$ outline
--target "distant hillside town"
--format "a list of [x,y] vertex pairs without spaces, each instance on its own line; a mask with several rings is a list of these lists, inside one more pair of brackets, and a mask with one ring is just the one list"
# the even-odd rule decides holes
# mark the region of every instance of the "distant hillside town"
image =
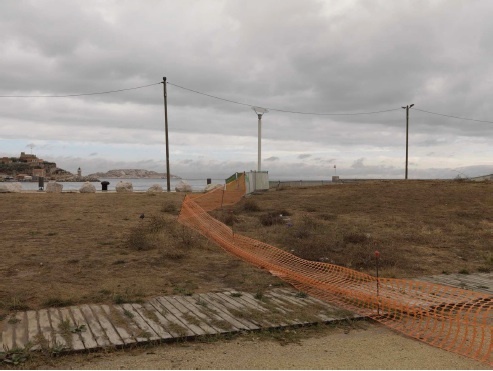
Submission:
[[[132,179],[162,179],[166,178],[166,173],[161,173],[140,169],[120,169],[110,170],[106,172],[100,172],[83,176],[80,166],[75,174],[57,167],[56,163],[45,161],[39,158],[34,154],[27,154],[22,151],[19,157],[0,157],[0,181],[37,181],[42,177],[46,180],[55,180],[59,182],[87,182],[85,181],[99,182],[101,178]],[[174,175],[170,175],[171,178],[178,179],[182,179]]]
[[32,154],[27,154],[22,151],[19,157],[0,157],[0,181],[38,181],[41,177],[46,180],[69,181],[97,181],[99,179],[87,176],[85,177],[81,175],[81,170],[79,167],[77,174],[73,174],[68,171],[57,167],[56,163],[45,161]]

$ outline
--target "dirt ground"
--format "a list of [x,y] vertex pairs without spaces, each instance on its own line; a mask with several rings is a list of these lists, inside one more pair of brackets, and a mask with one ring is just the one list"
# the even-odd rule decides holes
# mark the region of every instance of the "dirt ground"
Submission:
[[488,369],[487,365],[427,345],[394,333],[380,325],[367,325],[366,329],[357,328],[350,331],[346,328],[325,326],[325,328],[288,330],[279,335],[252,333],[218,341],[177,343],[123,350],[106,353],[99,353],[65,356],[55,359],[51,358],[33,359],[24,364],[23,368],[38,369]]
[[[85,303],[111,303],[136,302],[158,295],[200,292],[229,288],[254,292],[286,284],[278,279],[227,254],[204,238],[179,225],[176,221],[183,194],[75,194],[22,193],[18,194],[0,194],[0,320],[13,311]],[[466,273],[490,271],[493,267],[491,240],[493,233],[493,183],[411,181],[344,184],[302,189],[280,189],[249,197],[230,210],[216,211],[214,215],[230,224],[236,231],[285,249],[303,258],[339,264],[374,274],[373,252],[377,249],[381,252],[383,277],[406,277],[453,272]],[[371,325],[366,330],[358,329],[293,330],[288,334],[247,334],[213,342],[191,342],[53,358],[35,358],[20,366],[24,368],[138,369],[145,368],[202,369],[313,368],[374,369],[478,369],[484,365],[401,336],[377,325]]]
[[[183,195],[177,193],[149,194],[22,193],[18,194],[0,194],[0,320],[13,311],[85,303],[120,303],[168,294],[183,294],[229,288],[255,292],[274,286],[285,285],[282,281],[225,253],[221,249],[176,222]],[[236,231],[285,249],[304,258],[329,262],[374,274],[373,252],[377,249],[381,252],[381,275],[389,277],[409,277],[445,273],[489,271],[493,268],[491,241],[493,234],[493,183],[429,181],[396,181],[346,184],[300,189],[274,190],[247,198],[230,210],[216,211],[215,216],[231,224]]]

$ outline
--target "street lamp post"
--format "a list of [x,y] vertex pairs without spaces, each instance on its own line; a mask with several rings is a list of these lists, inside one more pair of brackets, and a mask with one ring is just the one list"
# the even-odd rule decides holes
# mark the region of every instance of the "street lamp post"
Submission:
[[409,115],[409,109],[415,105],[413,104],[401,108],[406,109],[406,153],[405,172],[405,178],[407,181],[408,177],[408,143]]
[[254,110],[258,117],[258,166],[257,171],[260,172],[261,170],[261,123],[262,115],[268,112],[268,110],[260,107],[255,107],[255,106],[251,108]]

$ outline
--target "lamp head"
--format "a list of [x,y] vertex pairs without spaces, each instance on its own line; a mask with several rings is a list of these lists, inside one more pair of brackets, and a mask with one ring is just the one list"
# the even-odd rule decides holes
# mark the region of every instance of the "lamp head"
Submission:
[[256,115],[261,115],[268,112],[268,110],[264,108],[253,106],[254,107],[250,107],[258,114]]

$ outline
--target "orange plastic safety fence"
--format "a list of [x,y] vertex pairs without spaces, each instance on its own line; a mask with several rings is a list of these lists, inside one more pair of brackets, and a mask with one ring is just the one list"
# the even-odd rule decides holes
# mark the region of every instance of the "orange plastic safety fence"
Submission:
[[436,284],[403,279],[378,278],[336,265],[305,260],[268,244],[237,234],[230,228],[207,213],[209,211],[238,202],[245,194],[244,175],[239,175],[237,179],[227,185],[204,194],[187,196],[183,203],[179,218],[181,223],[197,231],[216,243],[227,251],[257,266],[265,269],[304,292],[354,312],[371,318],[393,329],[431,345],[450,351],[493,365],[492,353],[493,349],[493,296],[487,294]]

